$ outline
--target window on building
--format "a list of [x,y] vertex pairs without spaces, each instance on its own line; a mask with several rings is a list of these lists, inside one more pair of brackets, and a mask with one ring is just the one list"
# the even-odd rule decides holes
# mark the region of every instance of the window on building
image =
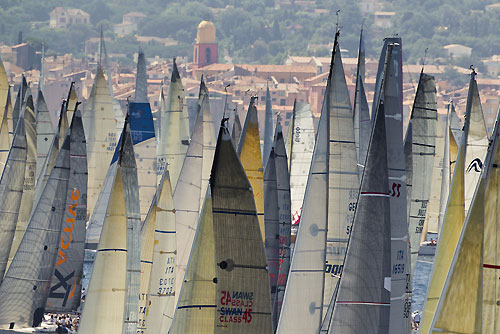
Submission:
[[285,83],[285,79],[281,78],[280,81],[280,83]]
[[211,62],[212,57],[211,56],[211,50],[210,48],[206,48],[205,59],[206,57],[205,62],[206,64],[210,64]]
[[280,106],[285,106],[286,102],[286,99],[280,99]]

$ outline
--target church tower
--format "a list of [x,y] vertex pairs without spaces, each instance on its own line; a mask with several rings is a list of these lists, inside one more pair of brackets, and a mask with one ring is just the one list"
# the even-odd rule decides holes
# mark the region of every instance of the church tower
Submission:
[[209,21],[202,21],[198,27],[196,40],[194,45],[193,62],[193,69],[197,69],[217,62],[218,52],[218,46],[216,40],[216,29],[213,23]]

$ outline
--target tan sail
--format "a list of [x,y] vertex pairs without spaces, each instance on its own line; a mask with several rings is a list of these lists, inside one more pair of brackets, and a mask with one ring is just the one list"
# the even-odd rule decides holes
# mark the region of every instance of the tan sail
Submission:
[[4,107],[6,106],[8,100],[8,96],[10,92],[10,88],[8,79],[7,74],[5,68],[1,59],[0,60],[0,119],[3,119],[5,111]]
[[3,116],[1,120],[0,131],[0,172],[3,171],[9,153],[11,142],[12,136],[11,131],[9,128],[9,115],[12,119],[12,107],[10,101],[10,92],[7,97],[7,101],[5,105],[4,112]]
[[96,76],[89,99],[86,105],[86,110],[83,115],[84,126],[87,142],[89,180],[88,187],[88,200],[87,209],[88,213],[92,213],[94,209],[98,196],[103,184],[114,152],[117,144],[117,140],[115,114],[113,103],[109,87],[104,75],[102,68],[98,67]]
[[434,318],[432,325],[432,333],[448,333],[452,334],[461,333],[468,334],[481,333],[482,276],[482,247],[484,220],[484,183],[482,178],[475,195],[473,202],[459,240],[455,253]]
[[210,190],[208,190],[202,210],[189,262],[180,293],[174,320],[170,334],[183,334],[214,333],[215,329],[216,305],[216,271],[213,227],[212,206],[212,200]]
[[445,217],[442,226],[432,274],[428,288],[422,321],[420,328],[421,333],[428,333],[435,313],[452,260],[462,229],[465,217],[464,191],[465,149],[463,144],[459,153],[458,160],[456,165]]
[[127,221],[121,167],[118,168],[105,222],[103,228],[97,251],[92,274],[80,322],[79,334],[122,334],[126,295],[127,251]]
[[265,235],[264,222],[264,204],[263,181],[263,168],[261,156],[261,152],[257,111],[255,104],[255,97],[252,97],[249,106],[245,122],[239,143],[238,150],[241,162],[252,188],[262,237]]

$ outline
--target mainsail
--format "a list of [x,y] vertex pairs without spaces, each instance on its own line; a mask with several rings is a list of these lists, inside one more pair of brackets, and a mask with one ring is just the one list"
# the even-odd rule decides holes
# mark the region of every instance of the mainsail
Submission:
[[167,99],[167,103],[164,109],[164,114],[160,115],[159,138],[157,152],[158,159],[157,162],[157,173],[161,174],[165,166],[169,171],[173,190],[176,187],[189,144],[190,137],[189,130],[189,119],[187,107],[185,103],[185,97],[184,90],[175,60],[174,58],[170,84]]
[[148,97],[147,80],[146,61],[144,53],[140,50],[138,54],[137,65],[136,81],[135,90],[135,95],[134,102],[149,103]]
[[412,136],[412,177],[411,200],[409,204],[408,228],[409,230],[411,253],[411,270],[414,270],[422,237],[423,229],[429,204],[432,177],[432,173],[436,151],[436,139],[437,115],[436,92],[434,77],[421,72],[411,116]]
[[212,197],[213,229],[215,245],[215,257],[217,284],[216,301],[218,313],[215,323],[215,333],[268,333],[272,333],[272,319],[270,306],[269,279],[265,254],[254,198],[250,183],[234,149],[229,132],[225,126],[221,126],[214,158],[210,182]]
[[65,200],[65,205],[59,245],[58,256],[50,285],[50,289],[46,308],[51,311],[64,312],[76,311],[80,303],[81,279],[83,271],[86,213],[87,193],[87,172],[86,145],[81,113],[76,107],[71,124],[70,159],[70,171],[68,187]]
[[261,229],[261,235],[265,237],[264,220],[264,207],[263,184],[263,167],[261,157],[261,152],[257,111],[255,104],[256,97],[252,96],[250,101],[247,114],[241,135],[237,151],[240,157],[241,162],[252,188],[257,212],[257,216],[259,220],[259,225]]
[[24,178],[27,152],[27,147],[24,122],[20,122],[14,134],[13,140],[0,181],[0,197],[2,200],[0,203],[0,243],[2,246],[0,249],[0,285],[3,280],[7,264],[9,254],[13,238],[23,191]]
[[303,201],[314,149],[315,139],[315,135],[313,118],[310,106],[307,102],[294,102],[294,116],[290,124],[293,128],[291,133],[291,137],[286,139],[290,144],[290,151],[287,152],[290,160],[290,179],[291,205],[292,223],[295,224],[299,223],[301,215]]
[[36,176],[37,181],[43,169],[45,161],[47,157],[55,135],[50,116],[48,108],[41,90],[39,90],[37,99],[36,104],[36,120],[37,142],[37,153]]
[[0,328],[19,328],[37,326],[42,321],[50,286],[47,282],[49,282],[54,272],[54,267],[57,257],[63,216],[65,211],[65,196],[60,196],[67,192],[70,169],[70,133],[68,133],[46,186],[30,220],[18,249],[0,287]]

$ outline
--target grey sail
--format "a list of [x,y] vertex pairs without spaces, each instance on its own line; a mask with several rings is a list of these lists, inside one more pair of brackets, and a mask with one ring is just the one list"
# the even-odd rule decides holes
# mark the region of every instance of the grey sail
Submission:
[[58,252],[62,222],[65,209],[65,196],[59,196],[67,192],[70,169],[70,133],[68,133],[59,154],[54,168],[31,218],[19,247],[0,287],[0,328],[19,328],[37,326],[42,320],[49,290],[49,282],[53,274]]
[[144,53],[140,50],[138,54],[137,69],[136,79],[135,92],[135,97],[134,102],[140,102],[149,103],[148,96],[147,78],[146,65],[146,61]]
[[388,180],[385,113],[382,101],[378,108],[370,145],[368,153],[356,211],[346,255],[344,268],[340,281],[331,322],[328,333],[389,333],[391,265],[391,228]]
[[264,138],[264,144],[262,152],[263,156],[262,161],[265,169],[267,165],[267,160],[271,151],[273,145],[274,135],[273,133],[274,129],[274,124],[272,107],[271,94],[270,96],[269,86],[267,86],[266,95],[265,117]]
[[126,121],[122,137],[123,145],[120,157],[120,162],[127,221],[127,274],[126,279],[127,285],[123,331],[124,334],[135,334],[137,330],[138,310],[138,300],[140,281],[140,255],[141,249],[140,245],[141,239],[141,227],[138,176],[132,137],[131,132]]
[[235,147],[238,147],[239,141],[241,135],[242,129],[242,127],[239,115],[237,109],[235,109],[235,113],[232,131],[231,134],[232,140]]
[[176,281],[176,292],[180,291],[182,280],[185,274],[196,229],[200,207],[200,192],[202,180],[203,148],[203,114],[200,113],[197,118],[188,150],[186,154],[174,193],[173,198],[176,211],[176,223],[177,249],[176,268],[177,272]]
[[[217,286],[216,302],[218,312],[215,323],[215,333],[273,333],[272,326],[269,287],[269,277],[263,244],[252,190],[248,179],[233,146],[229,132],[225,126],[221,126],[214,158],[210,183],[212,198],[213,228],[215,240],[215,255]],[[241,322],[234,321],[239,315]]]
[[411,116],[411,120],[413,132],[412,153],[412,177],[411,200],[409,204],[409,208],[408,225],[411,251],[410,255],[411,259],[411,269],[415,268],[419,247],[422,240],[422,233],[426,217],[430,196],[432,177],[432,173],[436,151],[437,115],[436,92],[434,77],[421,73],[416,95]]
[[455,108],[453,102],[451,102],[450,121],[450,128],[456,143],[461,143],[463,134],[463,126],[458,117],[456,113]]
[[276,329],[284,297],[285,290],[289,272],[291,254],[290,250],[291,234],[291,205],[290,182],[289,172],[287,167],[288,163],[283,135],[280,120],[278,119],[275,133],[274,150],[276,170],[277,188],[279,231],[279,256],[277,281],[276,302],[272,305],[273,315],[273,319],[276,319],[274,328]]
[[22,78],[14,106],[12,114],[13,125],[13,129],[16,129],[18,121],[20,117],[22,110],[22,106],[24,102],[26,99],[26,92],[28,88],[28,86],[25,77],[23,73]]
[[36,104],[36,113],[37,145],[37,154],[36,177],[37,181],[43,169],[44,163],[48,155],[53,139],[55,135],[50,116],[48,108],[41,90],[39,90],[37,99]]
[[46,309],[53,312],[67,312],[76,311],[80,303],[81,281],[83,271],[86,216],[87,192],[87,161],[85,136],[83,128],[82,117],[77,104],[71,124],[70,159],[70,173],[64,212],[57,260],[50,286]]
[[404,151],[406,171],[406,175],[407,197],[407,213],[409,216],[410,210],[411,195],[412,187],[413,165],[413,156],[412,152],[413,140],[413,128],[411,119],[410,119],[406,133],[404,143]]
[[2,199],[0,203],[0,243],[2,246],[0,249],[0,285],[3,279],[13,238],[21,201],[23,190],[27,150],[24,122],[20,122],[14,134],[13,140],[0,181],[0,195]]
[[271,147],[271,151],[267,163],[264,174],[264,214],[265,236],[265,249],[269,272],[271,299],[271,306],[273,314],[273,329],[277,328],[277,287],[279,271],[280,233],[279,232],[280,226],[279,215],[278,194],[276,170],[275,155],[274,147]]

